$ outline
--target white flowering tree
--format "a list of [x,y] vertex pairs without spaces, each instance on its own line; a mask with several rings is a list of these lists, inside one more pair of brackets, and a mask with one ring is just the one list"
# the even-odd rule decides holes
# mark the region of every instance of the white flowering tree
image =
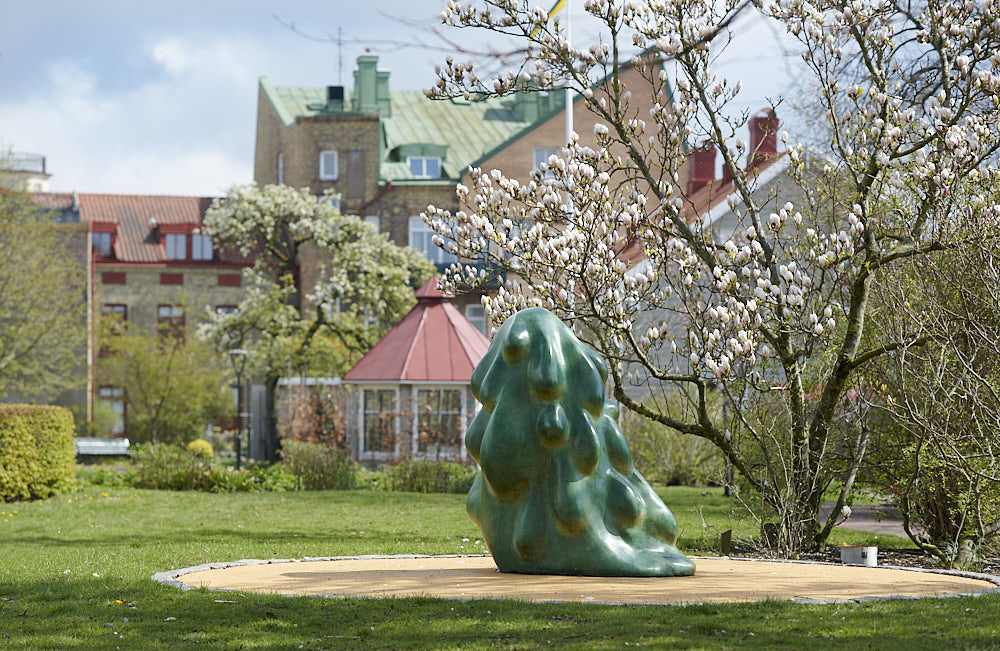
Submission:
[[[233,313],[213,313],[210,320],[199,327],[199,336],[222,349],[245,348],[250,351],[248,366],[265,377],[272,420],[276,382],[280,376],[314,371],[332,375],[343,373],[415,304],[414,289],[430,276],[434,268],[421,254],[409,248],[397,246],[358,217],[343,215],[329,202],[312,195],[309,190],[280,185],[259,186],[252,184],[234,186],[205,213],[203,233],[253,259],[253,266],[244,272],[245,297]],[[274,422],[269,423],[273,452]]]
[[[587,1],[585,10],[603,22],[602,43],[570,46],[560,25],[522,0],[488,0],[473,8],[450,2],[441,19],[457,28],[477,28],[521,37],[529,42],[529,56],[521,66],[494,79],[479,79],[474,65],[448,59],[430,96],[498,96],[518,91],[575,90],[598,119],[593,148],[577,137],[528,180],[509,179],[496,170],[471,169],[469,186],[457,189],[465,209],[454,213],[430,207],[424,215],[442,246],[468,260],[484,260],[510,271],[504,288],[485,303],[494,325],[519,308],[538,304],[556,312],[610,360],[615,396],[632,411],[715,444],[758,497],[765,542],[784,552],[823,546],[848,496],[865,451],[866,435],[856,424],[859,371],[872,361],[923,342],[920,338],[864,337],[873,285],[896,265],[969,247],[962,224],[970,220],[1000,226],[1000,207],[985,190],[1000,180],[996,162],[1000,92],[1000,13],[994,2],[895,3],[883,0],[816,2],[716,2],[705,0]],[[758,11],[799,41],[830,136],[820,152],[788,143],[790,186],[786,194],[758,192],[758,178],[741,163],[755,154],[740,137],[748,116],[730,108],[742,84],[718,77],[712,63],[726,43],[726,27],[738,11]],[[739,224],[732,236],[710,232],[677,186],[692,144],[718,147],[733,182],[730,206]],[[442,283],[455,287],[486,281],[483,266],[454,266]],[[821,497],[833,485],[840,487],[833,517],[820,519]],[[712,390],[726,398],[726,423],[707,407]],[[646,262],[633,268],[620,255],[629,246],[642,248]],[[628,88],[620,71],[634,65],[644,81]],[[640,92],[653,100],[652,110],[635,109]]]

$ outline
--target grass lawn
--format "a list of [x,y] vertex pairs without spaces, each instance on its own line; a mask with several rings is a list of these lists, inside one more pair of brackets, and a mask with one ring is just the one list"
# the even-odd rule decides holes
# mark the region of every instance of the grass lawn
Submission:
[[[780,603],[662,607],[535,604],[493,600],[459,602],[428,599],[321,599],[184,591],[159,585],[149,578],[156,572],[209,562],[252,558],[414,553],[473,553],[483,550],[477,530],[464,513],[464,496],[355,491],[304,493],[208,494],[93,489],[36,503],[0,504],[0,648],[188,648],[198,645],[219,648],[531,648],[538,647],[615,648],[638,644],[649,647],[712,648],[745,646],[763,648],[996,648],[1000,626],[1000,596],[813,606]],[[683,548],[706,548],[727,527],[738,537],[752,534],[750,526],[730,516],[728,501],[715,489],[665,489],[664,496],[681,523]],[[871,540],[855,533],[835,542]]]

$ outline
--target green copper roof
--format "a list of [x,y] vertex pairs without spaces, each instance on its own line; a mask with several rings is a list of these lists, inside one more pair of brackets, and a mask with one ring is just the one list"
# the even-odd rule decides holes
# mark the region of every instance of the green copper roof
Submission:
[[[380,117],[381,143],[380,179],[384,181],[400,181],[415,180],[406,162],[406,155],[417,155],[422,148],[430,152],[438,152],[445,147],[442,163],[442,179],[459,179],[468,167],[527,129],[549,118],[554,111],[540,111],[539,119],[528,123],[515,108],[515,98],[492,98],[482,101],[430,100],[420,91],[390,91],[391,115]],[[285,129],[295,128],[296,119],[328,115],[332,117],[351,113],[325,113],[319,108],[326,100],[326,88],[296,87],[275,87],[265,78],[260,78],[260,86],[270,100]],[[344,106],[350,107],[350,96],[346,88]]]
[[[384,121],[385,151],[391,157],[395,148],[414,143],[428,143],[448,146],[443,163],[443,176],[454,179],[460,178],[470,164],[487,152],[529,126],[513,108],[513,100],[496,98],[475,102],[445,100],[431,101],[418,91],[391,92],[392,116]],[[399,162],[386,165],[386,179],[412,178],[404,157]]]

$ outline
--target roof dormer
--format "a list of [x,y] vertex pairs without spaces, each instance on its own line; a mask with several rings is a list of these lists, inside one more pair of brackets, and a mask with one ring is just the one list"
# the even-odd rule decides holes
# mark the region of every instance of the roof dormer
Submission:
[[185,262],[192,261],[207,262],[213,260],[214,254],[214,248],[210,237],[200,233],[200,224],[194,223],[164,223],[157,226],[165,260],[169,262]]
[[113,259],[116,257],[115,252],[115,248],[117,237],[117,223],[113,222],[90,222],[91,244],[93,255],[95,259]]
[[389,154],[388,160],[392,162],[406,162],[413,179],[436,179],[445,177],[444,170],[444,163],[447,152],[447,146],[433,143],[413,143],[396,146]]

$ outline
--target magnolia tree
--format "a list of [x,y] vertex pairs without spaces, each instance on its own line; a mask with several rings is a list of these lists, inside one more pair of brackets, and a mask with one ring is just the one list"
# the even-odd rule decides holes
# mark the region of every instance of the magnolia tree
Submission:
[[[310,194],[309,190],[279,185],[257,186],[253,184],[233,186],[225,198],[216,200],[205,216],[203,231],[224,246],[232,247],[253,261],[253,267],[244,272],[245,297],[233,313],[213,313],[210,320],[199,327],[199,336],[216,344],[218,349],[249,348],[249,367],[265,377],[272,422],[277,382],[281,376],[317,371],[329,375],[341,374],[414,305],[414,288],[431,276],[434,267],[418,252],[394,244],[356,216],[343,215],[327,201]],[[270,455],[276,444],[275,423],[268,424]],[[302,286],[306,272],[313,277],[308,286]]]
[[[451,2],[441,16],[445,24],[518,36],[530,43],[524,64],[494,79],[480,79],[473,64],[448,59],[431,97],[490,96],[571,88],[598,119],[592,148],[576,136],[527,181],[508,178],[496,170],[471,169],[469,186],[457,188],[465,209],[451,212],[429,207],[424,216],[442,246],[468,260],[485,261],[509,271],[504,288],[483,303],[495,325],[519,308],[539,304],[557,313],[609,359],[616,399],[633,411],[716,445],[756,496],[767,544],[784,552],[823,546],[850,492],[867,444],[856,399],[859,370],[878,358],[921,342],[908,336],[864,338],[874,279],[897,264],[969,247],[960,225],[971,220],[1000,226],[1000,207],[985,190],[997,181],[1000,13],[993,2],[913,4],[876,1],[806,3],[663,0],[624,3],[588,0],[586,10],[604,25],[600,44],[568,44],[564,30],[541,10],[515,0],[487,0],[480,9]],[[717,76],[712,63],[727,44],[726,26],[739,11],[758,11],[798,41],[826,119],[829,139],[819,152],[788,143],[788,194],[760,192],[758,178],[741,163],[755,154],[740,137],[748,116],[731,109],[742,83]],[[732,234],[711,233],[677,185],[692,145],[715,145],[732,179],[731,209],[739,224]],[[455,265],[441,282],[449,288],[481,284],[490,265]],[[833,517],[820,519],[821,496],[836,480],[839,491]],[[628,247],[640,247],[646,262],[633,268],[620,255]],[[713,391],[724,396],[729,423],[708,406]],[[628,87],[621,72],[631,65],[643,80]],[[640,97],[649,98],[652,108],[638,111]]]

